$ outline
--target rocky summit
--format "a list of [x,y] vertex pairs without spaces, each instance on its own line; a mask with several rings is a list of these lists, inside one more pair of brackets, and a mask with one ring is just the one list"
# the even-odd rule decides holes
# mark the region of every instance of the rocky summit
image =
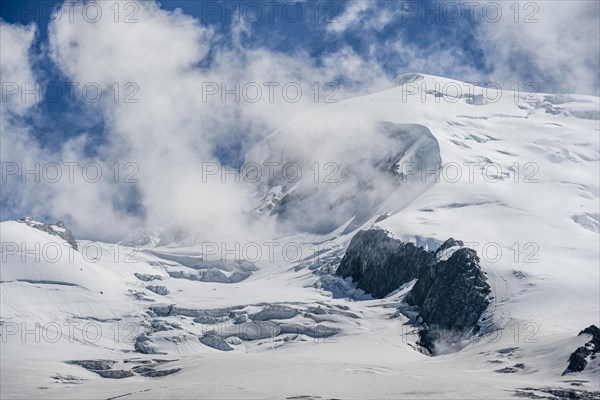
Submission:
[[371,229],[361,231],[354,236],[336,273],[344,277],[351,277],[357,287],[378,298],[382,298],[416,278],[416,282],[404,299],[410,305],[419,307],[419,319],[425,323],[426,327],[421,334],[421,344],[432,352],[440,330],[456,332],[459,338],[463,333],[475,333],[479,330],[478,321],[490,303],[491,288],[484,273],[479,266],[480,260],[475,250],[463,247],[463,242],[451,238],[446,241],[435,251],[429,251],[412,243],[406,243],[394,238],[382,229]]
[[588,365],[589,361],[593,360],[598,356],[596,356],[600,351],[600,328],[594,325],[591,325],[579,333],[578,336],[587,335],[591,336],[590,340],[573,352],[569,358],[569,364],[563,375],[570,373],[583,371]]

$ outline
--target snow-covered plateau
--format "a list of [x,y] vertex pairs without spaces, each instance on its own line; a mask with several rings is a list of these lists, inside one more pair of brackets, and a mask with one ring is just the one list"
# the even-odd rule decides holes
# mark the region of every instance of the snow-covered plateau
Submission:
[[[276,219],[275,237],[262,237],[250,247],[246,238],[213,237],[209,244],[163,231],[137,231],[119,243],[98,243],[71,237],[67,224],[44,224],[31,219],[1,222],[1,398],[112,399],[157,398],[420,399],[600,398],[600,336],[580,332],[593,325],[600,326],[600,99],[594,96],[497,91],[426,74],[401,75],[393,88],[327,106],[299,117],[262,140],[245,157],[253,165],[295,166],[305,173],[295,180],[279,169],[255,182],[247,212],[258,221]],[[421,291],[440,286],[440,277],[459,253],[473,261],[472,253],[460,252],[465,246],[474,250],[480,262],[469,265],[476,275],[452,278],[453,287],[442,287],[446,299],[429,292],[422,303],[414,291],[427,275],[434,283]],[[349,267],[367,286],[338,270],[348,248],[353,237],[362,230],[383,231],[391,244],[385,248],[356,245],[357,263]],[[462,293],[472,279],[478,279],[483,311],[474,313],[476,324],[452,325],[461,317],[441,310],[471,307],[451,293]],[[417,257],[427,269],[405,273],[392,251],[406,251],[407,269]],[[427,347],[419,333],[443,318],[449,330],[436,333]],[[580,371],[569,370],[570,358],[581,347],[580,356]],[[389,293],[375,295],[364,288],[386,286],[391,281]],[[400,269],[391,277],[386,262]],[[224,252],[220,244],[238,250]]]

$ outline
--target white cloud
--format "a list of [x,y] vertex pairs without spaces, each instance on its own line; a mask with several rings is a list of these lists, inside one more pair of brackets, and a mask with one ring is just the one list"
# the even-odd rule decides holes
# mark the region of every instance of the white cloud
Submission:
[[327,25],[327,31],[339,34],[344,32],[360,23],[366,11],[377,5],[377,2],[358,0],[353,0],[353,1],[346,3],[346,7],[341,15],[337,16],[334,21]]
[[[229,46],[213,48],[211,67],[199,67],[214,39],[214,33],[190,16],[161,9],[156,2],[141,2],[136,24],[116,24],[109,18],[92,24],[79,17],[73,23],[64,18],[50,28],[50,46],[53,59],[69,78],[80,83],[97,82],[103,87],[115,82],[123,84],[134,82],[139,86],[138,103],[114,102],[110,96],[96,106],[103,114],[107,124],[109,145],[100,150],[100,158],[108,162],[135,162],[139,167],[139,185],[148,225],[162,225],[170,223],[193,230],[200,238],[249,233],[244,212],[249,188],[229,177],[227,184],[218,181],[204,182],[202,167],[216,161],[215,151],[234,142],[249,146],[295,116],[322,105],[314,100],[314,84],[318,83],[321,91],[326,83],[340,78],[348,83],[347,88],[335,96],[341,98],[388,86],[390,82],[377,64],[363,59],[349,49],[343,49],[326,57],[321,65],[314,65],[305,53],[283,54],[260,48],[244,48],[238,39]],[[206,98],[203,94],[208,83],[231,89],[238,83],[242,86],[254,82],[263,88],[262,96],[259,102],[235,101],[234,95],[229,95],[223,104],[220,94]],[[284,101],[282,87],[291,83],[300,87],[303,95],[298,102]],[[110,198],[111,188],[99,186],[95,189],[99,199]],[[270,101],[265,82],[276,82],[275,101]],[[89,221],[85,209],[73,216],[93,226],[97,221]],[[234,29],[237,34],[250,34],[248,27],[241,26]],[[66,198],[54,199],[55,203],[67,204]],[[86,194],[84,203],[90,200]]]
[[[508,85],[516,81],[534,81],[541,87],[546,87],[565,92],[598,95],[600,85],[598,73],[600,66],[600,3],[593,1],[544,1],[532,2],[523,1],[502,3],[502,17],[495,23],[482,20],[478,29],[478,41],[484,51],[488,67],[492,69],[491,79]],[[515,4],[518,4],[519,14],[515,15]]]
[[[109,165],[103,165],[104,179],[95,183],[86,182],[79,168],[75,168],[72,183],[69,177],[69,168],[61,163],[76,162],[81,166],[89,162],[101,162],[84,156],[85,136],[64,143],[60,150],[53,152],[40,146],[27,122],[27,118],[39,117],[37,108],[42,92],[32,67],[36,57],[31,54],[36,31],[35,25],[24,26],[10,24],[0,21],[1,54],[0,71],[3,95],[0,119],[1,144],[0,149],[3,173],[2,190],[3,217],[31,215],[40,218],[66,219],[79,234],[109,239],[122,234],[135,225],[134,218],[127,216],[119,199],[123,194],[123,190],[106,177]],[[62,179],[54,180],[57,172],[53,165],[60,166]],[[22,88],[36,92],[36,97],[29,92],[22,99],[21,92]],[[19,89],[11,95],[13,83]]]
[[[36,82],[31,66],[29,52],[35,36],[36,29],[35,25],[24,26],[18,25],[12,25],[0,20],[0,73],[2,89],[2,104],[0,108],[0,155],[3,165],[3,178],[5,178],[5,167],[9,170],[23,162],[31,165],[39,159],[41,150],[33,138],[26,124],[21,122],[21,117],[34,108],[38,101],[34,96],[29,95],[23,99],[20,90],[24,87],[28,90],[34,89]],[[21,184],[20,179],[2,180],[2,200],[4,210],[9,213],[13,210],[30,209],[31,205],[25,196],[25,192],[31,187]],[[45,191],[39,191],[37,198],[41,199],[45,198]]]
[[[96,149],[97,156],[91,157],[83,150],[88,143],[85,135],[69,140],[55,153],[39,148],[25,124],[12,121],[9,129],[3,129],[2,159],[10,161],[44,162],[55,161],[97,162],[108,175],[112,164],[132,162],[139,167],[137,186],[145,213],[141,218],[131,217],[124,208],[131,194],[131,186],[105,179],[95,183],[84,182],[48,184],[15,184],[8,189],[14,193],[9,210],[68,219],[80,236],[119,239],[138,224],[159,225],[170,223],[193,230],[201,238],[234,235],[251,236],[244,209],[251,188],[229,177],[226,185],[219,180],[204,183],[202,167],[217,161],[215,153],[233,145],[241,145],[241,153],[258,140],[291,120],[303,121],[298,117],[324,104],[314,100],[315,83],[319,86],[322,102],[326,82],[343,81],[343,88],[334,96],[339,100],[387,88],[392,83],[382,66],[389,61],[399,66],[399,72],[425,72],[476,81],[484,78],[476,68],[464,63],[469,57],[452,38],[432,38],[427,48],[408,43],[402,35],[372,45],[369,54],[360,55],[348,46],[324,55],[318,62],[303,51],[284,54],[256,46],[249,48],[243,46],[242,35],[252,35],[252,28],[245,24],[233,27],[234,42],[223,46],[216,33],[181,11],[166,11],[153,1],[139,2],[138,23],[116,23],[108,17],[94,23],[87,22],[78,11],[73,22],[66,17],[51,25],[49,51],[56,64],[69,79],[84,84],[96,81],[104,90],[102,101],[86,107],[102,117],[105,123],[107,144]],[[598,11],[582,2],[572,6],[561,5],[539,14],[539,25],[515,25],[509,17],[496,24],[481,24],[478,38],[495,79],[511,81],[527,76],[526,60],[536,66],[534,73],[576,91],[597,90],[598,35],[592,32]],[[2,78],[34,82],[28,51],[35,34],[35,28],[2,24]],[[391,22],[389,8],[370,9],[375,2],[358,1],[349,5],[337,24],[331,24],[330,32],[339,33],[354,27],[376,31]],[[255,103],[242,100],[237,103],[231,94],[222,103],[221,94],[205,97],[206,84],[226,85],[230,89],[255,82],[262,87],[262,97]],[[295,82],[304,91],[301,99],[294,103],[282,99],[282,85]],[[35,112],[35,106],[16,103],[7,108],[15,115]],[[134,83],[140,89],[134,96],[138,103],[124,103],[127,83]],[[119,83],[120,97],[116,103],[107,85]],[[274,101],[270,101],[266,82],[277,82]],[[212,47],[210,63],[205,58]]]
[[3,97],[2,102],[2,108],[3,112],[9,112],[18,114],[22,114],[32,107],[40,100],[30,94],[23,99],[21,90],[24,84],[25,90],[31,90],[35,88],[35,82],[29,59],[30,59],[29,50],[35,37],[36,27],[32,24],[27,26],[8,24],[0,19],[0,46],[2,53],[0,60],[0,71]]

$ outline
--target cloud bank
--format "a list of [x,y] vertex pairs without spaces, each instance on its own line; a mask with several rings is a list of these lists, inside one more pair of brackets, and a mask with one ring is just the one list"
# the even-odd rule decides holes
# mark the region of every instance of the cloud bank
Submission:
[[[335,24],[317,27],[326,38],[359,32],[370,45],[360,52],[352,41],[316,57],[308,49],[296,48],[282,53],[258,42],[248,45],[256,27],[243,20],[232,21],[229,39],[212,25],[207,25],[180,10],[168,11],[155,1],[140,1],[135,23],[117,23],[107,16],[91,23],[77,4],[72,20],[64,17],[49,25],[48,40],[41,49],[66,80],[91,88],[88,97],[99,87],[103,95],[96,101],[86,101],[82,118],[99,117],[103,122],[103,140],[98,145],[88,132],[80,132],[51,150],[40,145],[32,134],[28,119],[36,116],[39,101],[30,96],[20,102],[20,88],[2,104],[2,162],[20,168],[61,164],[63,178],[56,182],[16,173],[3,182],[2,207],[4,214],[66,220],[80,237],[118,241],[135,228],[170,224],[193,231],[199,240],[219,236],[270,235],[274,224],[268,219],[250,224],[246,208],[254,188],[245,182],[218,174],[207,179],[206,169],[229,159],[232,171],[247,151],[262,138],[293,119],[326,105],[325,99],[336,101],[390,87],[397,72],[419,71],[473,81],[496,81],[507,87],[513,82],[539,81],[560,91],[597,94],[599,84],[598,2],[541,2],[535,14],[538,23],[520,23],[531,12],[522,1],[517,24],[508,3],[502,5],[503,18],[491,23],[476,12],[473,19],[446,24],[443,36],[434,28],[421,32],[425,39],[416,42],[409,31],[388,32],[389,28],[404,23],[408,13],[405,5],[392,2],[349,2]],[[36,27],[1,23],[2,35],[2,82],[24,83],[30,88],[44,80],[36,72],[30,48],[36,39]],[[468,30],[474,41],[468,47],[461,41]],[[99,168],[103,174],[100,180],[88,179]],[[327,87],[328,82],[342,82],[340,87]],[[63,163],[77,163],[71,171]],[[73,182],[66,178],[68,172],[74,173]],[[423,17],[412,11],[411,18]]]

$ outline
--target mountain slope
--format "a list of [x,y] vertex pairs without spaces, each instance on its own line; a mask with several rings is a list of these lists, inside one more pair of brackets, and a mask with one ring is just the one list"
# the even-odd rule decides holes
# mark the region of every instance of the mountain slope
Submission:
[[[149,241],[141,248],[77,240],[78,252],[62,238],[16,221],[2,222],[1,312],[2,342],[2,397],[89,398],[106,397],[277,398],[298,396],[332,398],[512,398],[516,391],[543,394],[552,389],[600,391],[598,358],[579,373],[562,377],[571,353],[590,339],[576,335],[587,326],[599,324],[599,152],[598,97],[504,92],[492,103],[493,92],[445,78],[414,74],[399,77],[397,87],[339,103],[299,117],[259,143],[247,156],[247,163],[279,163],[273,178],[258,181],[250,208],[257,218],[276,218],[278,235],[259,243],[261,258],[237,250],[225,258],[222,251],[207,251],[207,243],[184,244]],[[492,331],[451,344],[441,356],[429,357],[420,351],[411,308],[404,303],[410,284],[376,300],[334,274],[351,239],[361,229],[375,226],[388,230],[394,237],[433,250],[451,236],[476,249],[495,298],[489,309]],[[304,174],[298,180],[284,174],[285,164],[296,163]],[[224,243],[228,238],[215,237],[212,244]],[[112,360],[108,362],[80,363],[92,360]],[[61,257],[51,256],[58,247]]]

